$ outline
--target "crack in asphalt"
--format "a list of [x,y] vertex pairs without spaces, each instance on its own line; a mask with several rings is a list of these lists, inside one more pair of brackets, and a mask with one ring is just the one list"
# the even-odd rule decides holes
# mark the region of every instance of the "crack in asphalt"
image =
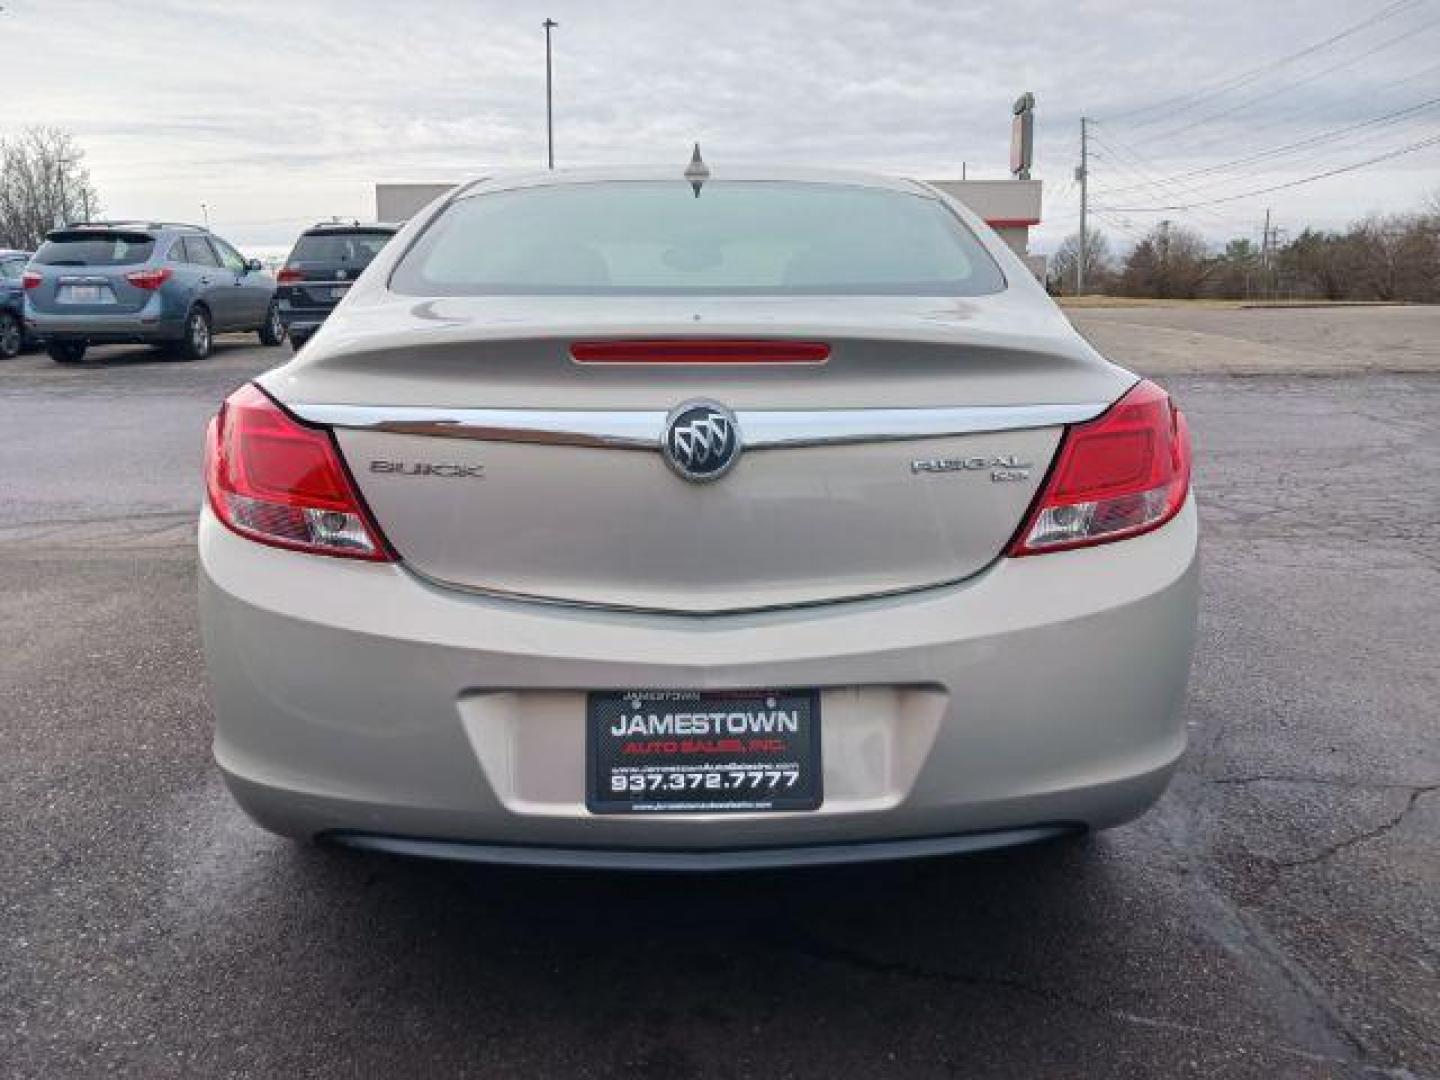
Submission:
[[22,548],[42,544],[47,545],[46,550],[83,550],[98,547],[110,548],[118,544],[130,549],[183,546],[193,542],[198,516],[198,509],[183,511],[159,511],[122,515],[0,524],[0,548]]
[[[1204,775],[1189,773],[1177,778],[1175,812],[1159,814],[1162,831],[1194,885],[1194,897],[1208,907],[1208,913],[1197,909],[1199,923],[1212,940],[1237,958],[1247,970],[1269,979],[1272,989],[1272,1005],[1278,1016],[1286,1020],[1293,1035],[1316,1047],[1303,1052],[1325,1061],[1345,1061],[1347,1065],[1383,1075],[1406,1076],[1393,1067],[1368,1064],[1375,1055],[1360,1032],[1351,1025],[1343,1012],[1300,962],[1267,932],[1253,913],[1208,874],[1208,862],[1198,857],[1191,831],[1199,822],[1203,793],[1191,787],[1204,782]],[[1347,1051],[1348,1059],[1338,1058],[1330,1049]]]
[[1427,791],[1440,789],[1440,782],[1407,783],[1370,780],[1357,780],[1335,777],[1311,777],[1288,774],[1256,774],[1238,776],[1198,777],[1206,783],[1217,785],[1244,785],[1256,783],[1276,783],[1283,784],[1329,786],[1356,789],[1393,790],[1417,791],[1423,794]]
[[[1030,997],[1049,1005],[1071,1008],[1093,1016],[1133,1026],[1200,1036],[1231,1042],[1237,1041],[1233,1032],[1102,1006],[1072,995],[1002,976],[972,974],[931,967],[906,961],[883,958],[794,931],[793,925],[790,936],[776,940],[776,944],[820,962],[837,964],[872,974],[918,981],[928,981],[974,989],[1002,990]],[[1251,1040],[1251,1045],[1317,1064],[1338,1065],[1370,1075],[1406,1080],[1414,1075],[1407,1070],[1318,1053],[1282,1043],[1256,1043]],[[1342,1031],[1361,1054],[1366,1052],[1342,1026]]]
[[1381,837],[1400,825],[1425,795],[1440,791],[1440,784],[1413,787],[1404,806],[1388,820],[1372,828],[1340,841],[1327,845],[1318,852],[1303,858],[1288,860],[1267,860],[1277,869],[1293,869],[1321,863],[1348,849]]
[[1353,847],[1380,838],[1400,825],[1424,796],[1440,791],[1440,782],[1407,783],[1325,777],[1310,777],[1281,774],[1255,774],[1229,777],[1198,777],[1202,782],[1213,785],[1244,785],[1264,783],[1327,786],[1353,790],[1408,791],[1409,795],[1404,806],[1380,824],[1346,838],[1327,845],[1319,851],[1300,858],[1286,860],[1264,859],[1272,867],[1283,870],[1315,865]]

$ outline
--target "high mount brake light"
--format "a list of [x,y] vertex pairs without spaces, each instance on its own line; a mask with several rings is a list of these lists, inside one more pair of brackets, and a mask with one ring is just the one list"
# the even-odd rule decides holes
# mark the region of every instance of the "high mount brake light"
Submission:
[[828,343],[811,341],[680,338],[672,339],[612,340],[576,342],[571,345],[572,359],[579,364],[689,364],[693,365],[766,364],[820,365],[827,361],[831,350]]
[[133,271],[124,274],[127,281],[138,288],[149,291],[153,291],[161,287],[172,275],[172,271],[167,267]]
[[394,557],[359,497],[328,430],[301,425],[252,383],[232,393],[209,426],[205,470],[210,504],[218,519],[236,533],[261,543],[301,551],[375,561],[389,561]]
[[1189,488],[1191,453],[1187,421],[1164,390],[1149,381],[1141,381],[1099,418],[1066,429],[1053,468],[1007,554],[1021,556],[1089,546],[1135,536],[1165,524],[1181,510]]

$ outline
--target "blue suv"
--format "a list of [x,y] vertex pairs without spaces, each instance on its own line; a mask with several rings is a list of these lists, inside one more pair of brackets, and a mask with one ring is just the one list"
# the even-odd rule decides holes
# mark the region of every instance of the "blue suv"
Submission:
[[181,359],[196,360],[210,355],[214,333],[256,331],[264,345],[281,345],[286,335],[274,299],[276,284],[257,260],[246,260],[232,246],[206,230],[193,226],[161,223],[101,222],[72,225],[51,232],[24,271],[25,320],[31,331],[45,339],[50,356],[59,363],[79,362],[90,344],[141,343],[158,345]]
[[10,359],[17,355],[31,341],[24,328],[23,315],[24,308],[22,282],[25,268],[31,253],[0,248],[0,359]]

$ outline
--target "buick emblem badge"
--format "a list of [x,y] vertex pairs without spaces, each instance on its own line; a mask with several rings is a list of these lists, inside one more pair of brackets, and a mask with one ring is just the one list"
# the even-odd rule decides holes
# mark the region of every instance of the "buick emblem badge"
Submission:
[[740,455],[742,444],[741,433],[734,414],[724,406],[712,401],[701,400],[684,403],[672,411],[667,418],[661,445],[662,453],[668,466],[681,477],[691,482],[707,482],[717,480],[733,468]]

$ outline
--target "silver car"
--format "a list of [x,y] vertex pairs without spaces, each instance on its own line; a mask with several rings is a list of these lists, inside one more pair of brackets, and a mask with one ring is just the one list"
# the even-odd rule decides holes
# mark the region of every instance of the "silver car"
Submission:
[[548,865],[705,869],[807,864],[963,852],[1113,826],[1138,816],[1160,796],[1186,744],[1179,711],[1192,655],[1197,605],[1197,527],[1186,422],[1165,391],[1104,360],[1077,335],[1024,266],[968,209],[921,182],[825,171],[628,169],[555,172],[470,183],[420,213],[374,261],[302,353],[230,396],[212,425],[200,535],[202,619],[217,718],[215,756],[237,801],[259,824],[286,835],[437,857]]

